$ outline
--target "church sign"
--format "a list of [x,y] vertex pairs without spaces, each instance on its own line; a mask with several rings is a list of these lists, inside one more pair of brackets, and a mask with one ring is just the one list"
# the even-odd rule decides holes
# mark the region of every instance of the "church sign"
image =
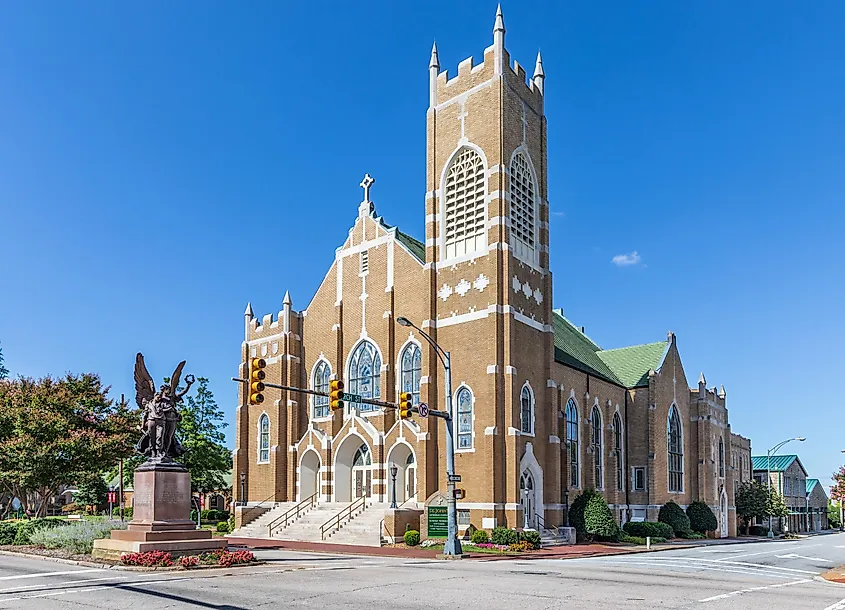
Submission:
[[429,505],[427,508],[427,538],[444,538],[448,537],[448,529],[447,506],[439,506]]

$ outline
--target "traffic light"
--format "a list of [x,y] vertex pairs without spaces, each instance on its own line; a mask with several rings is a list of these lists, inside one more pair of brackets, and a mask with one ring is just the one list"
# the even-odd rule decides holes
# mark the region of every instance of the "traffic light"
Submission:
[[263,369],[266,367],[266,361],[262,358],[253,358],[250,362],[249,389],[249,404],[261,404],[264,399],[263,392],[265,388],[263,381],[267,375]]
[[344,408],[344,404],[343,400],[344,396],[343,392],[344,384],[342,380],[332,380],[330,383],[329,394],[330,392],[330,407],[332,411]]
[[406,392],[402,392],[399,396],[399,417],[403,419],[411,417],[411,411],[413,400],[413,394]]

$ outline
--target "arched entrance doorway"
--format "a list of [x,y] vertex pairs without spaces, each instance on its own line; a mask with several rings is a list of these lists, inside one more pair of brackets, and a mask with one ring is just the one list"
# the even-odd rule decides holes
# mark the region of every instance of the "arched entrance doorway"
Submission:
[[310,450],[304,453],[300,462],[299,475],[299,484],[300,500],[303,500],[320,491],[321,491],[320,478],[320,459],[316,451]]
[[536,498],[534,480],[530,472],[526,471],[522,475],[520,479],[520,500],[523,512],[523,528],[530,529],[536,528]]
[[373,460],[369,446],[361,437],[353,433],[348,436],[343,440],[335,451],[334,467],[332,472],[334,489],[334,502],[349,502],[361,496],[372,496]]
[[387,462],[388,466],[387,470],[388,476],[387,486],[388,494],[386,499],[388,502],[392,500],[392,492],[393,482],[390,473],[390,467],[394,465],[397,467],[396,486],[396,501],[398,506],[412,498],[416,495],[416,464],[415,455],[410,446],[401,442],[393,446],[389,453]]

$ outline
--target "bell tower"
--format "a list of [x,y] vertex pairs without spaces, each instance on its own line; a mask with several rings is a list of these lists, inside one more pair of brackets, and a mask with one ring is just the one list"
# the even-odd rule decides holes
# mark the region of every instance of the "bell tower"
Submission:
[[466,500],[497,505],[496,518],[518,526],[523,513],[519,484],[526,458],[531,462],[538,491],[530,506],[543,506],[542,470],[548,455],[559,454],[559,445],[548,451],[549,439],[558,438],[555,393],[548,383],[554,355],[547,190],[546,120],[544,114],[544,66],[538,52],[532,79],[505,49],[505,26],[501,6],[494,17],[493,44],[484,50],[482,63],[475,65],[472,57],[459,62],[456,76],[441,68],[438,46],[433,46],[429,64],[429,104],[427,115],[426,267],[431,308],[429,324],[439,343],[452,351],[454,386],[464,383],[473,391],[472,416],[464,419],[474,431],[472,455],[457,455],[456,468],[478,472],[489,495]]

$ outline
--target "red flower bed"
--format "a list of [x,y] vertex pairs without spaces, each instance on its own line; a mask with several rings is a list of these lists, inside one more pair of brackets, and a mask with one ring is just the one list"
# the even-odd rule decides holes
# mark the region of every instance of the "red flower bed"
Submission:
[[170,567],[174,565],[171,553],[159,551],[148,551],[150,552],[124,554],[121,558],[121,562],[125,565],[147,567]]
[[187,568],[194,567],[199,565],[199,558],[196,556],[183,556],[179,559],[181,567]]

